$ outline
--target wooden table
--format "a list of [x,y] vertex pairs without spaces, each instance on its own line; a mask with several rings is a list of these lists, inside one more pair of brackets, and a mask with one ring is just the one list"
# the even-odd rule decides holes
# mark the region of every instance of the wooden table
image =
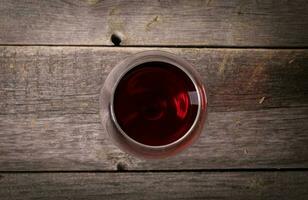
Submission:
[[[0,199],[235,199],[308,199],[308,4],[306,0],[281,1],[259,0],[156,1],[68,0],[0,0]],[[209,101],[209,112],[207,124],[201,137],[193,146],[178,156],[163,160],[151,161],[140,160],[122,152],[112,144],[99,120],[99,91],[108,73],[118,62],[135,53],[152,49],[159,49],[177,54],[193,64],[204,80],[208,89]],[[112,42],[121,45],[116,48]]]

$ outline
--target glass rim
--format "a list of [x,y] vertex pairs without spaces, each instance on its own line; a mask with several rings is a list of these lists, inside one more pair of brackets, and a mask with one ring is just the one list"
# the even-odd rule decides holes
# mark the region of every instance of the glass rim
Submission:
[[[132,56],[125,59],[115,67],[125,67],[125,69],[116,80],[111,93],[110,108],[109,106],[112,121],[118,130],[126,139],[135,144],[144,148],[151,149],[163,149],[168,148],[180,143],[188,137],[193,131],[197,125],[199,119],[201,114],[201,108],[202,104],[200,90],[198,86],[197,82],[191,73],[184,68],[187,67],[193,70],[195,69],[185,60],[174,54],[168,52],[157,50],[150,50],[137,53]],[[164,62],[172,65],[178,68],[187,75],[192,82],[194,86],[197,93],[198,99],[198,106],[197,115],[196,115],[193,123],[183,136],[176,140],[170,143],[163,145],[149,145],[139,142],[131,137],[122,129],[117,120],[114,110],[114,95],[119,83],[124,76],[130,71],[134,68],[144,63],[148,63],[149,62]],[[206,92],[204,92],[204,96],[206,100]],[[207,104],[207,100],[204,102]]]

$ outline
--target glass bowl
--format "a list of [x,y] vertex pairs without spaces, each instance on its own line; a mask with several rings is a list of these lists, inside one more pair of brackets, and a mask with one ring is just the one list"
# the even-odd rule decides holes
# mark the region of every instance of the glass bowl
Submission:
[[[207,113],[207,100],[205,87],[200,76],[188,62],[178,56],[164,51],[153,50],[151,51],[145,51],[130,56],[115,66],[107,77],[101,90],[100,97],[100,111],[101,121],[113,142],[122,150],[139,158],[152,159],[164,158],[178,153],[190,146],[200,135],[204,126]],[[179,73],[184,73],[192,84],[194,88],[193,90],[193,95],[189,94],[192,92],[187,92],[190,104],[194,104],[195,108],[195,114],[192,122],[184,134],[174,140],[167,143],[158,142],[158,144],[153,145],[151,141],[147,143],[139,141],[126,131],[125,131],[125,126],[119,122],[119,115],[125,115],[125,112],[115,112],[117,109],[117,105],[125,109],[125,107],[132,109],[128,103],[135,96],[124,96],[122,95],[120,99],[115,98],[115,93],[118,93],[120,87],[119,84],[129,85],[130,83],[126,80],[128,76],[138,70],[145,70],[141,67],[147,65],[147,63],[165,63],[176,68],[182,72]],[[152,76],[147,75],[149,79],[160,80],[156,83],[164,84],[164,79],[162,81],[157,73],[152,73]],[[144,120],[139,123],[135,123],[131,130],[138,130],[139,126],[145,128]],[[146,138],[148,133],[153,132],[153,126],[149,126],[141,135]],[[164,134],[164,129],[170,130],[169,126],[162,126],[159,134]],[[170,99],[170,98],[162,94],[158,94],[161,98]],[[159,122],[155,122],[159,127],[163,124]],[[139,110],[139,107],[135,105],[135,109]],[[154,72],[158,70],[154,67],[153,68]],[[167,68],[162,68],[162,70],[167,70]],[[178,90],[175,86],[173,90]],[[169,80],[165,80],[166,84]],[[174,126],[174,124],[170,124],[170,126]],[[150,80],[147,81],[144,77],[145,81],[149,82]],[[183,80],[179,79],[180,83]],[[163,91],[164,89],[158,91]]]

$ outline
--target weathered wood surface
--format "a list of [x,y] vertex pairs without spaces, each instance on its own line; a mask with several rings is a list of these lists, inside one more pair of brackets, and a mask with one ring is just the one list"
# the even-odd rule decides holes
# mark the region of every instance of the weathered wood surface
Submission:
[[143,161],[126,155],[113,146],[99,120],[99,91],[109,71],[121,60],[133,53],[153,48],[110,48],[88,47],[0,47],[0,171],[20,170],[24,171],[49,170],[115,170],[119,168],[130,170],[191,169],[244,168],[308,168],[308,154],[307,150],[308,140],[308,96],[307,92],[308,78],[308,50],[302,50],[202,49],[163,48],[163,50],[175,53],[185,58],[196,66],[196,70],[200,73],[207,86],[209,98],[209,113],[207,127],[198,142],[190,148],[176,157],[160,161]]
[[169,173],[47,173],[33,174],[29,173],[21,174],[0,174],[0,194],[2,200],[15,199],[100,199],[240,199],[246,200],[255,199],[287,199],[306,200],[308,196],[307,186],[308,182],[308,172],[302,172],[209,172],[189,172],[175,173],[171,172]]
[[184,0],[178,1],[166,0],[146,1],[82,0],[78,1],[72,0],[59,0],[49,1],[33,0],[29,1],[23,0],[0,0],[0,44],[41,44],[64,45],[112,45],[110,38],[113,33],[119,32],[122,36],[122,45],[162,45],[233,46],[273,46],[277,47],[286,46],[308,46],[308,5],[306,0],[279,1],[257,0],[234,0],[230,1],[220,0],[198,0],[190,1]]

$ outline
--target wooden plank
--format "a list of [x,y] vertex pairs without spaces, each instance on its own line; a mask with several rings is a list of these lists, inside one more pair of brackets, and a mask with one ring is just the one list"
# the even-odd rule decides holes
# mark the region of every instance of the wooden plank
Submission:
[[[169,48],[121,48],[75,47],[0,47],[1,75],[1,98],[7,100],[2,105],[1,114],[15,114],[45,111],[47,108],[55,113],[97,113],[98,93],[106,77],[112,68],[121,60],[134,53],[154,49],[172,52],[186,59],[194,65],[203,78],[208,90],[211,111],[229,111],[254,110],[274,108],[303,107],[308,105],[307,87],[308,83],[307,77],[308,73],[307,65],[308,57],[308,50],[267,50],[243,49]],[[264,101],[260,103],[261,97],[265,97]]]
[[308,172],[202,172],[190,172],[174,173],[169,173],[45,173],[33,174],[29,173],[21,174],[1,174],[0,185],[0,195],[3,200],[15,199],[119,199],[231,199],[292,199],[303,200],[308,198],[307,186],[308,184]]
[[0,44],[42,44],[65,45],[112,45],[110,38],[113,33],[119,33],[122,38],[122,45],[177,45],[242,46],[269,46],[273,47],[288,46],[308,46],[308,6],[305,0],[282,1],[250,0],[237,0],[227,1],[223,0],[165,1],[113,1],[85,0],[81,1],[67,0],[44,1],[36,0],[26,1],[0,0]]
[[206,83],[209,96],[209,113],[207,126],[198,142],[185,152],[175,157],[161,161],[143,161],[124,154],[109,142],[106,131],[100,123],[98,102],[100,89],[109,71],[122,59],[133,53],[153,48],[108,48],[86,47],[0,47],[0,171],[19,170],[112,170],[123,169],[132,170],[189,169],[244,168],[308,168],[308,154],[307,150],[308,138],[307,134],[308,128],[308,103],[307,84],[308,70],[307,66],[308,50],[201,49],[164,48],[164,50],[178,54],[194,64]]

